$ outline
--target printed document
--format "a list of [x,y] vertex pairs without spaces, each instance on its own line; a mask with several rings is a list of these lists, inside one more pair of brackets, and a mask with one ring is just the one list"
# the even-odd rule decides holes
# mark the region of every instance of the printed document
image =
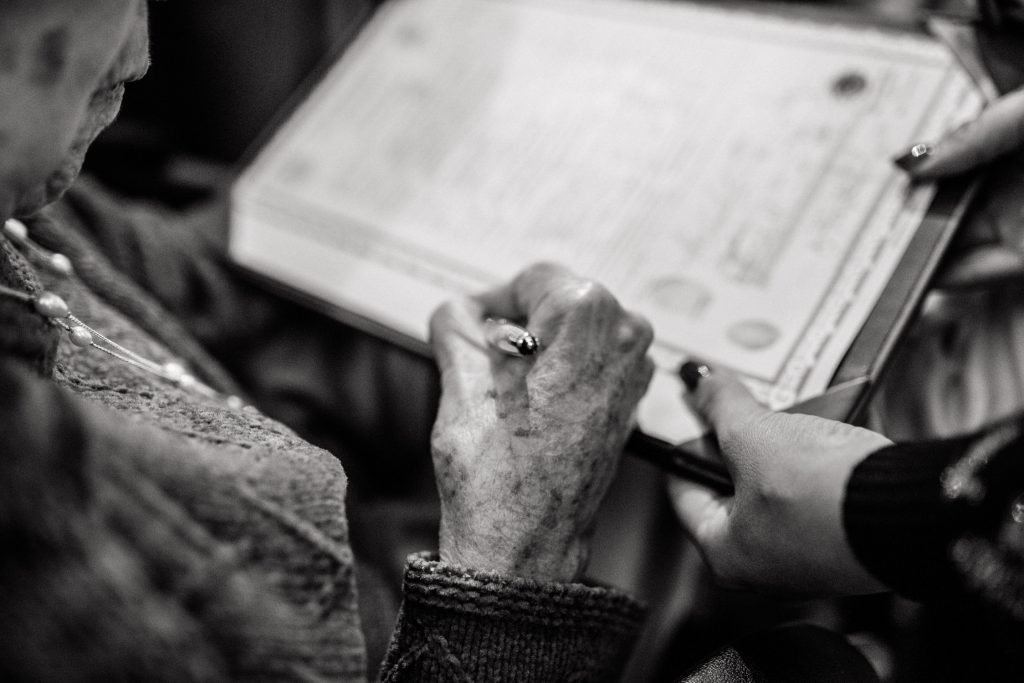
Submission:
[[701,5],[623,0],[392,0],[374,19],[241,176],[233,191],[232,256],[240,263],[411,338],[425,341],[430,314],[444,299],[494,286],[538,259],[556,261],[607,285],[625,306],[648,317],[657,331],[652,353],[659,369],[638,416],[643,431],[673,443],[696,437],[704,429],[685,407],[675,368],[690,355],[738,371],[762,401],[778,409],[822,393],[891,276],[933,197],[932,186],[911,187],[889,159],[912,143],[928,140],[977,113],[982,101],[947,49],[926,37],[774,17]]

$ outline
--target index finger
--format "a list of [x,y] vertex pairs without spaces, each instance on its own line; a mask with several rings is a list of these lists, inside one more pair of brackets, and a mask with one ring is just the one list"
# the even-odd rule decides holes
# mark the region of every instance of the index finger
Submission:
[[950,176],[968,172],[988,163],[1005,154],[1024,147],[1024,87],[1001,97],[984,110],[976,119],[954,130],[934,145],[915,145],[912,152],[896,160],[897,164],[915,178],[924,180]]
[[707,371],[688,391],[684,398],[709,425],[719,441],[721,457],[735,482],[746,465],[745,461],[750,455],[749,450],[736,443],[734,437],[753,421],[772,412],[765,406],[759,403],[735,374],[723,367]]
[[471,297],[448,302],[435,311],[430,320],[430,342],[440,371],[443,392],[465,396],[471,396],[480,378],[490,376],[491,368],[482,324],[483,310],[479,303]]

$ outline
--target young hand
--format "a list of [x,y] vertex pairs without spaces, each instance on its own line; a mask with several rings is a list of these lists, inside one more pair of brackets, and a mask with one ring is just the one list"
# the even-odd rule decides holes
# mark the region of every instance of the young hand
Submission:
[[852,594],[885,590],[858,562],[847,543],[842,521],[842,505],[846,483],[854,467],[867,455],[891,443],[885,437],[865,429],[809,415],[775,413],[758,403],[734,375],[724,370],[714,370],[702,377],[688,396],[716,433],[721,454],[734,482],[735,494],[724,496],[689,481],[674,479],[669,486],[676,512],[719,581],[738,587],[776,591],[800,596]]
[[976,119],[955,130],[936,143],[916,145],[895,162],[916,180],[933,180],[991,169],[986,182],[968,216],[953,250],[954,256],[939,276],[939,286],[946,289],[977,287],[1024,276],[1024,88],[1005,95],[990,106]]

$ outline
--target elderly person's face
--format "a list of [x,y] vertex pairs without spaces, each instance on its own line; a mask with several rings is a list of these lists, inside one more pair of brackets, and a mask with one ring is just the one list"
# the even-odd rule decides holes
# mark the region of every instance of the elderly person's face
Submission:
[[142,77],[148,65],[148,33],[145,0],[0,0],[0,218],[29,214],[57,198],[77,176],[87,148],[97,134],[115,118],[120,106],[124,82]]

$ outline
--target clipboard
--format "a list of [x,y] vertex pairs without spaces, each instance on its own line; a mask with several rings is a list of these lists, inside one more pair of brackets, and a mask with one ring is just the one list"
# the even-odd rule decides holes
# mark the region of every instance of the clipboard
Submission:
[[[899,262],[899,266],[839,366],[825,394],[790,408],[791,412],[803,412],[846,421],[856,421],[860,416],[895,349],[921,304],[928,285],[973,194],[973,187],[963,182],[944,185],[934,198],[922,223]],[[723,479],[723,469],[713,458],[714,440],[707,437],[678,446],[639,433],[629,442],[630,451],[665,467],[721,488],[729,484]],[[402,333],[372,318],[333,304],[257,271],[240,266],[246,276],[259,281],[312,308],[385,340],[428,356],[430,351],[425,342]],[[277,123],[283,122],[320,80],[321,70],[311,76],[307,84],[277,119]],[[275,125],[247,156],[246,163],[252,160],[270,137]],[[322,68],[330,67],[345,48],[341,48]],[[832,21],[833,14],[821,16]]]

